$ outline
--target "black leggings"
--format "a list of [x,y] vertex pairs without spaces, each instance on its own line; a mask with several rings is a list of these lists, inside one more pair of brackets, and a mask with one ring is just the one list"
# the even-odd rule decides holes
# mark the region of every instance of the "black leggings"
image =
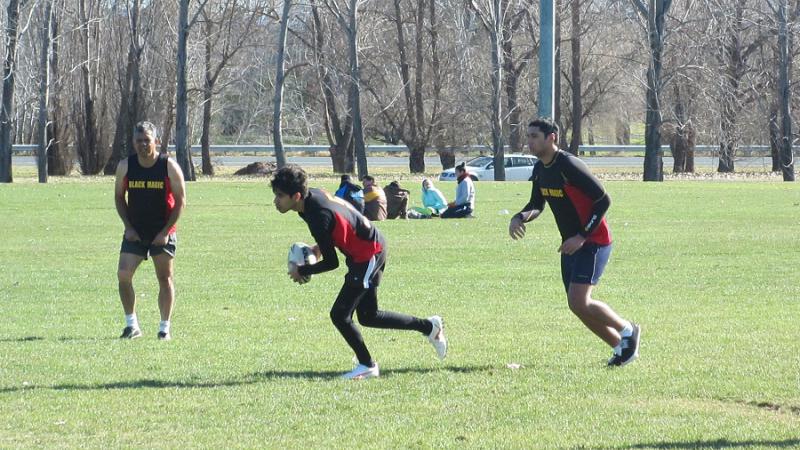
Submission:
[[432,331],[432,324],[429,320],[393,312],[378,310],[376,286],[372,286],[366,289],[360,284],[345,282],[330,312],[330,316],[333,323],[355,353],[359,363],[368,366],[372,366],[374,362],[363,340],[361,333],[352,320],[353,312],[357,313],[359,323],[366,327],[390,329],[415,330],[427,335]]

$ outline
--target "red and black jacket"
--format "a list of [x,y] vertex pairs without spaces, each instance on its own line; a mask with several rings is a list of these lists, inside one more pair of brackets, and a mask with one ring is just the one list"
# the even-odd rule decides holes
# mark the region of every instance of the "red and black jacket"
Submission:
[[575,235],[582,235],[588,242],[606,246],[611,243],[611,234],[604,215],[610,206],[610,198],[599,181],[589,170],[585,163],[578,158],[559,149],[549,165],[545,165],[541,160],[536,163],[531,180],[532,188],[530,201],[522,211],[543,210],[545,201],[550,206],[562,238],[562,242]]
[[336,269],[339,263],[335,249],[339,249],[345,256],[347,264],[356,263],[366,263],[374,256],[384,250],[386,246],[384,238],[371,222],[354,208],[351,204],[320,189],[310,189],[304,201],[304,212],[298,214],[308,225],[310,231],[320,249],[322,260],[315,264],[298,267],[299,273],[303,276],[311,275]]

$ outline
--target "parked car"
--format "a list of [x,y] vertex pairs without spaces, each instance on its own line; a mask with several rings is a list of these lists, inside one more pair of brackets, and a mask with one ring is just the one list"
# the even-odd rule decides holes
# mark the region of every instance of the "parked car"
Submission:
[[[520,154],[507,154],[504,158],[506,181],[527,181],[532,175],[533,167],[538,160],[535,156]],[[494,159],[490,156],[479,156],[466,162],[467,169],[474,181],[482,180],[489,181],[494,181]],[[440,173],[439,181],[456,181],[455,170],[451,168]]]

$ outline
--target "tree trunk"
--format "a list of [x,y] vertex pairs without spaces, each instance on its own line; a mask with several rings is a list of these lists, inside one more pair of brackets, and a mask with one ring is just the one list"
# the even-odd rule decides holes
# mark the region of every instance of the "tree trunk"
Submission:
[[582,121],[583,117],[582,96],[581,50],[581,39],[580,0],[571,0],[571,26],[572,30],[571,39],[571,66],[572,88],[572,133],[569,152],[577,156],[579,148],[582,143]]
[[494,181],[505,181],[504,151],[502,127],[501,94],[502,90],[503,68],[501,41],[503,34],[503,4],[502,0],[494,0],[493,28],[490,33],[491,38],[492,86],[491,114],[492,130],[492,149],[494,157]]
[[666,15],[671,5],[672,0],[650,0],[647,17],[650,53],[650,63],[647,74],[646,113],[646,122],[645,139],[646,143],[643,173],[643,181],[663,181],[663,152],[661,146],[661,132],[662,118],[660,106],[660,92],[662,84],[661,74],[662,66],[662,57],[665,35],[664,25]]
[[191,157],[191,149],[188,134],[188,105],[186,64],[187,66],[187,42],[189,30],[188,17],[188,7],[189,0],[180,0],[179,12],[177,62],[176,134],[176,159],[182,170],[186,181],[195,181],[195,175],[194,166]]
[[618,145],[630,145],[630,134],[631,136],[630,125],[627,120],[617,119],[615,126],[615,143]]
[[210,135],[212,104],[212,95],[214,84],[211,63],[211,45],[212,21],[207,19],[205,23],[204,57],[205,67],[203,93],[203,115],[202,120],[201,143],[202,172],[204,175],[213,176],[214,172],[210,156]]
[[43,6],[42,21],[40,30],[41,46],[39,74],[39,103],[38,126],[39,135],[38,144],[37,159],[38,179],[39,183],[46,183],[48,180],[48,170],[47,166],[48,160],[47,154],[49,145],[47,129],[48,115],[48,109],[50,62],[50,54],[49,52],[52,39],[51,34],[52,6],[52,0],[47,0]]
[[[554,28],[555,40],[554,44],[555,48],[554,54],[553,93],[554,102],[553,103],[553,119],[556,124],[562,124],[562,109],[561,105],[562,89],[562,77],[561,73],[562,67],[562,54],[561,50],[562,36],[562,24],[561,22],[562,0],[556,0],[554,12]],[[565,145],[564,139],[559,146]]]
[[351,101],[350,105],[352,113],[353,123],[353,143],[357,163],[358,175],[359,180],[368,174],[365,143],[360,105],[360,72],[358,54],[358,16],[357,12],[358,0],[350,0],[348,36],[351,82]]
[[427,144],[428,133],[426,133],[426,124],[424,111],[423,88],[425,83],[424,64],[423,37],[425,10],[425,0],[417,1],[415,26],[416,30],[415,49],[415,58],[416,56],[414,83],[415,87],[414,108],[413,114],[416,116],[415,125],[417,129],[414,133],[415,137],[413,146],[410,150],[410,167],[412,173],[424,173],[425,169],[424,155]]
[[738,145],[738,133],[736,119],[736,113],[730,102],[726,102],[726,106],[723,109],[722,114],[720,151],[717,171],[721,173],[733,173],[735,169],[734,164],[734,160]]
[[[58,80],[59,68],[59,47],[57,39],[53,39],[51,44],[52,48],[50,64],[50,75],[53,82],[53,90],[56,94],[52,96],[52,116],[49,121],[47,128],[47,139],[50,144],[49,149],[47,154],[48,160],[47,166],[49,175],[58,176],[62,176],[67,175],[71,172],[73,163],[72,153],[66,143],[62,141],[63,132],[61,124],[61,120],[63,116],[63,112],[58,94],[61,86]],[[51,32],[50,36],[57,37],[59,34],[59,18],[58,14],[53,14],[51,21]],[[63,4],[55,6],[56,11],[63,8]]]
[[645,140],[644,181],[663,181],[663,152],[661,146],[661,131],[662,120],[658,97],[659,85],[658,81],[660,78],[660,66],[658,72],[652,66],[648,72],[648,82],[646,104],[647,104]]
[[424,173],[425,169],[425,147],[424,143],[418,143],[414,145],[409,147],[410,153],[409,160],[409,164],[411,173]]
[[6,17],[7,21],[6,32],[6,57],[4,63],[2,105],[0,112],[0,182],[9,183],[13,182],[12,169],[12,146],[13,142],[11,138],[12,120],[14,116],[14,95],[16,63],[16,49],[18,30],[19,0],[9,0]]
[[164,124],[162,127],[160,153],[165,154],[169,154],[169,144],[174,123],[175,99],[176,93],[175,84],[171,83],[168,83],[166,98],[167,98],[167,109],[164,118]]
[[76,133],[77,154],[81,171],[85,175],[94,175],[103,170],[108,154],[108,149],[102,147],[97,124],[94,93],[92,89],[94,82],[90,68],[90,63],[93,59],[90,48],[90,31],[94,22],[87,17],[85,0],[78,0],[78,6],[80,21],[80,36],[82,44],[82,50],[80,69],[80,83],[82,98],[82,110],[77,114],[79,118],[79,128]]
[[772,165],[771,172],[777,172],[781,171],[781,131],[779,119],[779,104],[778,104],[777,95],[770,107],[769,123],[768,127],[769,131],[770,150]]
[[674,110],[674,114],[677,122],[674,127],[674,131],[670,140],[670,146],[673,159],[673,173],[681,173],[686,171],[687,162],[688,144],[684,126],[686,122],[686,116],[685,109],[681,95],[681,88],[676,82],[673,86],[673,93],[675,101]]
[[780,92],[779,99],[780,105],[781,127],[780,145],[781,151],[781,170],[784,181],[795,181],[792,141],[791,92],[791,75],[790,71],[792,54],[789,50],[790,40],[787,24],[786,0],[780,0],[778,12],[779,32],[778,36],[779,58],[779,88]]
[[278,44],[277,52],[276,73],[273,118],[273,138],[275,155],[277,162],[277,167],[282,169],[286,164],[286,156],[283,148],[282,133],[282,112],[285,71],[285,51],[287,40],[287,34],[288,22],[291,5],[291,0],[284,0]]
[[453,149],[441,147],[437,152],[439,156],[441,165],[443,170],[449,169],[455,167],[455,153]]

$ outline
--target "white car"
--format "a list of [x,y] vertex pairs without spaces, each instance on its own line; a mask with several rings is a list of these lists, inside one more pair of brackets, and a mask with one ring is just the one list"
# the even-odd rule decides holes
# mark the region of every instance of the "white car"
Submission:
[[[532,175],[533,167],[538,160],[535,156],[520,154],[508,154],[504,156],[506,181],[528,181]],[[466,162],[467,170],[474,181],[482,180],[487,181],[494,181],[494,159],[490,156],[479,156]],[[439,181],[456,181],[455,169],[451,168],[442,172],[439,177]]]

